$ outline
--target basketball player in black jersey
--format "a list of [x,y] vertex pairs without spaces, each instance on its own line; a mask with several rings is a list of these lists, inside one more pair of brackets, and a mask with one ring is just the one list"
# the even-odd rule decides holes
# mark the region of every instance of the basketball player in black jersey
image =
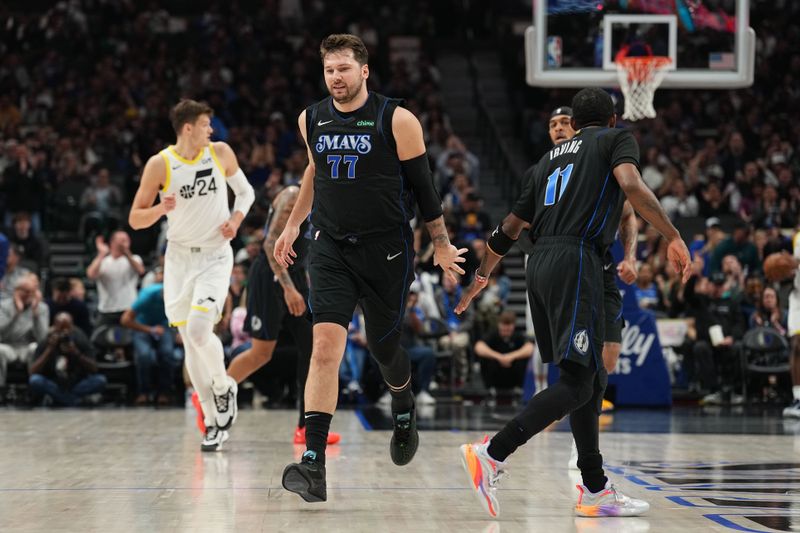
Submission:
[[459,266],[467,249],[457,250],[449,241],[442,214],[441,201],[434,187],[419,121],[397,101],[366,90],[369,72],[367,51],[361,39],[352,35],[330,35],[322,42],[320,50],[329,97],[307,108],[299,116],[299,126],[308,146],[309,161],[295,206],[275,247],[275,257],[283,267],[292,263],[295,253],[291,248],[309,211],[314,230],[309,259],[311,288],[310,305],[314,321],[313,350],[305,396],[307,449],[300,463],[285,467],[282,486],[310,502],[326,501],[325,444],[338,394],[338,371],[345,346],[348,326],[357,303],[363,308],[368,345],[391,392],[394,430],[389,451],[394,464],[405,465],[413,459],[418,443],[409,358],[399,343],[408,290],[414,278],[413,234],[409,222],[415,215],[415,199],[435,246],[435,261],[447,275],[464,272]]
[[[291,334],[297,349],[297,389],[299,397],[299,419],[294,435],[294,444],[306,444],[303,394],[310,362],[312,342],[312,324],[305,316],[308,291],[306,264],[310,224],[305,220],[301,225],[299,235],[293,245],[293,249],[297,255],[292,265],[285,267],[279,264],[274,257],[275,242],[284,228],[299,195],[299,187],[290,185],[280,191],[273,200],[264,230],[265,236],[261,251],[249,269],[247,287],[247,313],[244,329],[251,337],[251,348],[237,356],[228,367],[227,373],[239,383],[270,361],[274,352],[280,332],[285,328]],[[328,445],[338,443],[340,439],[339,433],[329,432],[327,440]],[[199,402],[192,398],[202,424],[202,412]]]
[[615,237],[625,196],[634,208],[664,236],[668,243],[667,256],[686,281],[690,274],[689,251],[655,197],[640,178],[638,145],[630,131],[617,128],[611,97],[602,89],[593,88],[581,90],[572,101],[574,137],[553,147],[537,164],[526,188],[510,213],[491,235],[483,261],[455,311],[462,312],[487,283],[489,274],[527,226],[534,246],[527,267],[527,284],[534,327],[543,361],[559,365],[560,380],[540,393],[490,441],[461,446],[462,459],[473,489],[490,516],[499,514],[495,487],[504,470],[506,458],[533,436],[567,414],[580,457],[578,463],[584,481],[575,511],[582,516],[636,516],[649,510],[648,503],[625,496],[605,478],[598,443],[598,414],[607,376],[601,358],[604,336],[603,283],[603,255]]

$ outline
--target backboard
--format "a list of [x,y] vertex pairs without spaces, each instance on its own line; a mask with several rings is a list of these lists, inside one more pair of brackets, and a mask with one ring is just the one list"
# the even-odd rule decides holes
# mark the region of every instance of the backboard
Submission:
[[753,82],[756,34],[749,26],[749,0],[533,0],[533,26],[527,28],[525,35],[527,82],[534,86],[557,87],[618,86],[615,58],[621,48],[626,47],[630,55],[652,55],[669,57],[672,63],[660,86],[676,88],[733,88],[750,86]]

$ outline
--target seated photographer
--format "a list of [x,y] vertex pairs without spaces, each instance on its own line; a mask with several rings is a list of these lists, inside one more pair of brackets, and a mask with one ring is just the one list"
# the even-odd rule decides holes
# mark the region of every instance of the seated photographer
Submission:
[[491,397],[496,396],[498,388],[505,389],[522,389],[528,361],[534,353],[534,345],[522,334],[515,331],[516,315],[511,311],[507,311],[500,314],[496,330],[490,333],[486,340],[478,340],[475,345],[474,350],[479,359],[483,381],[489,392]]
[[74,326],[71,316],[67,313],[62,312],[55,316],[54,324],[44,341],[37,347],[30,370],[29,386],[33,399],[49,398],[53,404],[61,406],[74,406],[88,396],[101,393],[106,385],[106,377],[98,373],[91,344],[82,331]]

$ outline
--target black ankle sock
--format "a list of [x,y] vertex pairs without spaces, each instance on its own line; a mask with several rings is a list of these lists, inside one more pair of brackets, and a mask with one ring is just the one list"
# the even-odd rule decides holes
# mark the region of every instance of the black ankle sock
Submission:
[[602,490],[605,486],[607,482],[607,478],[604,473],[603,466],[603,460],[602,456],[599,452],[595,451],[594,452],[579,454],[578,463],[578,468],[580,469],[584,486],[588,488],[592,493],[596,493]]
[[327,444],[327,438],[333,414],[314,411],[305,412],[306,441],[307,451],[305,455],[311,452],[315,455],[312,458],[324,464],[325,462],[325,452]]
[[304,428],[306,424],[305,419],[305,413],[301,411],[300,411],[298,419],[298,423],[297,427],[300,428]]
[[516,449],[527,441],[525,437],[525,431],[518,423],[515,419],[511,419],[506,426],[491,439],[487,450],[490,456],[497,461],[504,462],[508,456],[512,454]]
[[392,413],[403,413],[411,411],[414,404],[414,398],[411,389],[411,384],[409,379],[408,385],[403,390],[396,392],[390,388],[390,392],[392,399]]

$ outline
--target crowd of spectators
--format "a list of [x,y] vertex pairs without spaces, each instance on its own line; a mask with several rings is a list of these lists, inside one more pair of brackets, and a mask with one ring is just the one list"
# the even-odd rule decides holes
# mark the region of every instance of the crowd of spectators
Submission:
[[[371,54],[369,88],[400,99],[419,117],[453,241],[469,248],[469,265],[472,269],[481,258],[482,240],[492,225],[479,193],[480,160],[458,137],[443,106],[432,38],[453,32],[448,3],[408,2],[390,9],[350,3],[328,4],[304,1],[211,3],[194,7],[178,2],[149,3],[72,0],[38,12],[0,9],[6,23],[0,29],[0,208],[9,245],[7,267],[0,286],[11,314],[23,291],[33,309],[43,308],[24,332],[0,332],[2,361],[32,363],[46,345],[46,353],[72,362],[84,375],[91,370],[62,343],[45,341],[58,327],[54,320],[62,312],[71,318],[70,327],[92,339],[105,339],[108,328],[125,327],[132,335],[127,351],[107,357],[130,360],[135,367],[134,403],[167,405],[173,397],[181,355],[180,338],[159,312],[164,246],[163,228],[131,233],[125,218],[145,160],[175,140],[167,117],[170,108],[181,96],[207,101],[214,109],[214,138],[230,143],[258,198],[234,244],[237,252],[230,293],[218,331],[228,347],[248,341],[240,326],[248,267],[261,248],[262,228],[272,200],[281,187],[299,182],[308,154],[295,126],[297,113],[326,94],[317,50],[321,36],[336,31],[355,32],[363,38]],[[453,353],[453,381],[460,387],[469,377],[473,342],[492,328],[492,316],[502,308],[510,290],[507,278],[494,283],[474,317],[458,317],[452,312],[462,287],[457,283],[441,284],[426,231],[417,227],[418,272],[424,277],[409,297],[413,308],[404,327],[404,346],[415,356],[415,388],[425,396],[437,380],[436,355]],[[85,244],[88,267],[74,276],[48,279],[49,242],[73,239]],[[366,353],[355,332],[343,368],[343,385],[361,394]],[[57,403],[73,404],[88,394],[75,378],[56,398],[37,376],[35,389]],[[391,45],[393,35],[417,36],[411,57]],[[37,274],[44,274],[42,288],[32,288]],[[416,305],[416,297],[429,305]]]
[[[78,331],[91,339],[101,326],[123,325],[134,332],[129,357],[137,366],[136,403],[169,403],[182,353],[179,339],[152,306],[159,296],[164,245],[162,228],[126,233],[126,212],[146,159],[175,140],[167,118],[170,107],[182,96],[205,100],[213,107],[215,138],[231,144],[245,173],[257,191],[257,200],[234,244],[237,251],[233,286],[218,333],[229,343],[246,342],[239,328],[247,268],[259,250],[262,227],[272,199],[283,186],[299,182],[308,156],[295,124],[298,111],[325,95],[318,55],[319,39],[332,31],[350,31],[362,36],[371,54],[369,88],[402,99],[422,122],[435,181],[443,200],[451,241],[469,249],[465,271],[472,272],[484,253],[483,240],[493,223],[481,199],[481,159],[457,136],[443,104],[434,39],[454,35],[455,2],[405,2],[395,7],[303,1],[215,2],[191,7],[179,1],[141,5],[133,1],[72,0],[41,11],[19,12],[0,5],[4,25],[0,29],[0,210],[8,252],[0,287],[0,350],[0,386],[4,385],[7,365],[20,361],[74,371],[30,381],[32,388],[57,402],[72,404],[102,388],[86,352],[68,331]],[[665,258],[666,243],[642,222],[638,257],[642,269],[634,291],[641,307],[665,316],[694,318],[690,347],[685,350],[690,386],[730,398],[738,376],[724,351],[734,351],[748,325],[785,327],[786,287],[764,281],[761,264],[769,253],[791,249],[790,232],[800,221],[800,155],[797,150],[800,130],[789,118],[800,114],[795,86],[800,75],[800,32],[788,22],[800,7],[790,3],[780,9],[762,5],[751,21],[759,36],[755,85],[751,89],[731,91],[658,91],[656,99],[658,118],[632,125],[642,148],[642,174],[676,224],[688,235],[695,262],[693,280],[683,288]],[[426,394],[442,382],[459,388],[474,378],[479,365],[486,388],[521,387],[518,369],[529,347],[507,331],[513,317],[505,313],[512,284],[500,268],[470,314],[455,316],[453,309],[469,276],[455,284],[440,279],[425,229],[416,227],[417,281],[409,297],[403,344],[415,358],[415,391]],[[519,130],[533,160],[547,147],[545,125],[548,111],[567,102],[573,92],[525,89],[515,85],[510,102],[521,108]],[[90,265],[75,277],[46,279],[51,241],[71,238],[85,242]],[[356,314],[342,371],[343,390],[360,395],[370,373]],[[391,36],[411,34],[420,38],[416,61],[394,54]],[[521,43],[503,41],[511,77],[522,80]],[[490,35],[495,18],[472,12],[476,35]],[[711,337],[703,322],[722,326],[722,341]],[[62,312],[72,320],[55,324]]]

